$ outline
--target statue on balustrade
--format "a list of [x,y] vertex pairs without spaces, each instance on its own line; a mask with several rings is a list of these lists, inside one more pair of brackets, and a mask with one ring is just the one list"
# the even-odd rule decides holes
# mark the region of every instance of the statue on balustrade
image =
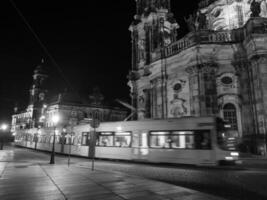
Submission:
[[196,31],[196,20],[195,22],[196,17],[192,14],[190,14],[188,18],[184,18],[185,21],[190,32],[192,32]]
[[188,19],[185,18],[185,21],[187,24],[189,31],[196,31],[200,30],[207,29],[207,19],[205,14],[200,11],[196,11],[198,12],[195,14],[190,14]]
[[200,30],[207,29],[207,19],[205,14],[200,11],[197,11],[196,18],[196,30]]
[[250,8],[251,12],[252,12],[250,16],[251,17],[259,17],[261,12],[261,2],[254,0],[251,2]]

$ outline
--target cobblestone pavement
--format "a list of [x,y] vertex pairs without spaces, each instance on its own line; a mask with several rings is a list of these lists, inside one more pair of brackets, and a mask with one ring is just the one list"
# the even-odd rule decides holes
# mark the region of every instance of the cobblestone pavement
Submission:
[[[10,149],[8,150],[0,151],[0,200],[45,200],[78,199],[101,200],[172,200],[224,200],[218,197],[193,190],[158,181],[108,170],[99,169],[92,171],[88,168],[82,166],[78,166],[79,164],[73,164],[68,168],[65,157],[56,157],[56,165],[48,165],[49,154],[39,153],[24,149]],[[80,165],[91,163],[86,161],[80,163]],[[85,160],[74,158],[75,162]]]

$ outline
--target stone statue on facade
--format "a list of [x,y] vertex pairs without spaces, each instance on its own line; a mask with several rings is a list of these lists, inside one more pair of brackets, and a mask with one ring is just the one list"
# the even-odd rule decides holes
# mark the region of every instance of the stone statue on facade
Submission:
[[195,14],[190,14],[188,18],[186,19],[185,17],[185,21],[187,24],[189,31],[196,31],[200,30],[207,29],[207,19],[205,14],[200,11],[196,11],[198,12]]
[[192,32],[196,31],[196,27],[195,16],[192,14],[190,14],[188,18],[184,18],[185,21],[190,32]]
[[171,104],[171,108],[170,113],[173,117],[178,118],[176,117],[181,117],[187,115],[187,109],[185,105],[186,100],[181,98],[179,98],[177,94],[174,94],[174,96],[170,103]]
[[141,60],[145,60],[145,40],[144,39],[140,39],[138,42],[139,55],[139,59]]
[[207,19],[205,14],[200,11],[197,11],[196,18],[196,30],[200,30],[207,29]]
[[250,8],[251,12],[252,12],[250,16],[251,17],[259,17],[261,12],[261,2],[254,0],[251,2]]

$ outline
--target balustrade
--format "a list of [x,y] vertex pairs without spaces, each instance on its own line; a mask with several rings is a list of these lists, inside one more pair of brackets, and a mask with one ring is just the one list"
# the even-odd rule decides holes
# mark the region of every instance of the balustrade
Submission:
[[[250,19],[244,27],[242,28],[231,30],[218,31],[208,30],[202,30],[195,32],[191,32],[181,39],[164,48],[164,56],[167,57],[177,54],[195,45],[200,44],[210,44],[215,43],[213,44],[232,43],[238,43],[243,41],[249,34],[258,33],[267,33],[267,19],[265,18],[257,18],[253,19]],[[153,61],[159,60],[162,56],[160,51],[159,51],[155,53],[155,54],[152,58]],[[257,30],[259,29],[260,31]]]

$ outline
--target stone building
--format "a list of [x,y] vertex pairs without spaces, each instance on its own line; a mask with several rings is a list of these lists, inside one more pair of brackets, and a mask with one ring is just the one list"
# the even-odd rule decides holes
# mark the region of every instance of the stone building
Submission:
[[206,0],[200,2],[198,11],[189,16],[186,20],[190,32],[177,41],[176,31],[179,27],[172,15],[170,0],[136,0],[136,14],[130,28],[132,36],[132,68],[129,74],[129,84],[131,88],[132,104],[138,111],[137,119],[152,118],[173,118],[191,116],[219,116],[230,122],[235,135],[241,138],[246,135],[266,135],[267,121],[267,26],[267,12],[265,0]]
[[82,98],[74,93],[66,92],[66,91],[53,97],[48,97],[48,91],[44,88],[45,82],[48,76],[44,70],[43,61],[40,65],[35,68],[33,76],[33,83],[30,89],[30,97],[29,104],[25,110],[20,112],[16,112],[12,117],[12,132],[20,132],[24,130],[47,129],[53,129],[54,125],[51,118],[55,115],[60,115],[60,124],[57,126],[62,129],[65,127],[75,126],[80,124],[89,123],[92,118],[95,117],[101,121],[119,121],[124,120],[127,116],[127,111],[119,107],[108,106],[103,102],[104,98],[98,89],[94,89],[93,93],[86,99]]

